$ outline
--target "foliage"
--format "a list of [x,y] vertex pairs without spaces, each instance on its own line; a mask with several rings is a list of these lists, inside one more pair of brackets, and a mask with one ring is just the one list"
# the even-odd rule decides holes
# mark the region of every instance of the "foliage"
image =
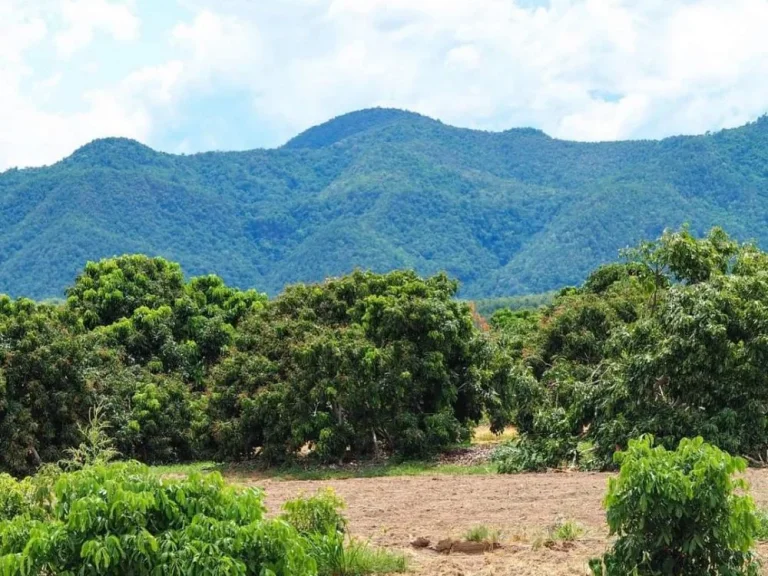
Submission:
[[27,479],[19,481],[7,474],[0,474],[0,522],[4,522],[18,516],[32,516],[38,518],[42,516],[44,511],[37,498],[36,487],[31,479]]
[[768,512],[763,509],[758,509],[756,514],[758,525],[755,535],[756,540],[763,542],[768,541]]
[[0,564],[5,574],[55,573],[100,574],[238,574],[312,575],[316,573],[316,563],[308,556],[304,542],[295,530],[282,521],[265,519],[261,492],[255,489],[243,489],[226,486],[219,475],[195,475],[183,480],[163,480],[141,464],[92,465],[60,476],[53,485],[54,503],[49,516],[41,521],[23,513],[0,523]]
[[601,468],[613,466],[612,454],[640,434],[653,433],[661,444],[671,449],[684,437],[699,436],[727,451],[760,460],[768,449],[768,381],[762,368],[767,354],[763,328],[768,325],[768,259],[751,244],[737,244],[718,228],[699,240],[684,228],[624,252],[625,261],[598,268],[580,288],[563,289],[552,305],[539,312],[498,312],[492,323],[507,341],[507,347],[516,358],[510,380],[514,424],[520,436],[497,452],[500,471],[511,472],[566,466]]
[[376,548],[347,536],[347,523],[341,512],[345,503],[329,488],[310,497],[302,496],[284,503],[281,518],[296,529],[306,541],[309,553],[317,563],[319,576],[360,576],[368,574],[404,572],[408,566],[404,555]]
[[316,533],[308,536],[310,555],[317,560],[318,576],[361,576],[369,574],[390,574],[407,572],[407,558],[404,554],[392,552],[384,549],[370,547],[367,543],[352,539],[345,540],[342,535],[335,533],[326,534]]
[[82,429],[94,407],[99,405],[107,434],[120,455],[150,463],[259,458],[274,464],[306,456],[307,464],[391,455],[422,459],[469,440],[477,422],[488,421],[492,434],[514,424],[516,439],[496,451],[495,462],[503,473],[567,466],[596,469],[613,467],[613,453],[644,432],[669,449],[684,437],[700,436],[723,449],[760,462],[768,452],[768,377],[763,369],[768,355],[764,334],[768,326],[768,255],[751,244],[738,244],[718,228],[698,239],[687,227],[625,251],[622,261],[597,268],[581,287],[563,288],[550,304],[537,309],[497,310],[486,325],[457,294],[457,283],[442,273],[425,279],[410,270],[382,274],[360,271],[314,285],[295,284],[271,301],[254,290],[240,291],[212,275],[185,280],[177,266],[158,258],[127,256],[87,265],[62,304],[0,297],[0,470],[20,476],[61,459],[82,442]]
[[472,427],[488,412],[495,430],[502,429],[509,419],[510,402],[506,390],[504,354],[488,337],[477,332],[468,307],[453,299],[457,285],[442,274],[425,280],[410,272],[394,272],[386,275],[358,272],[314,286],[292,286],[241,327],[235,349],[214,372],[214,393],[211,398],[212,418],[218,423],[212,440],[227,457],[243,457],[259,446],[264,456],[275,461],[294,455],[307,446],[322,461],[337,461],[352,456],[394,453],[406,456],[424,456],[469,439]]
[[68,456],[62,463],[65,469],[78,469],[90,466],[107,464],[118,456],[119,452],[114,449],[114,441],[107,433],[110,426],[108,422],[104,420],[102,405],[97,405],[90,412],[88,426],[77,425],[84,440],[77,447],[67,448],[65,451]]
[[[255,291],[230,288],[214,275],[184,280],[178,266],[159,258],[124,256],[87,265],[73,285],[66,302],[43,304],[0,296],[0,469],[21,475],[68,456],[71,467],[93,463],[91,451],[104,441],[123,456],[154,464],[214,458],[225,460],[248,458],[258,452],[269,461],[290,459],[307,447],[316,461],[337,461],[350,457],[396,454],[421,457],[467,440],[474,425],[487,415],[495,432],[508,423],[511,407],[505,375],[511,360],[493,336],[476,328],[470,308],[454,298],[458,285],[443,274],[424,279],[409,271],[382,275],[361,271],[317,285],[295,285],[273,301]],[[84,427],[98,406],[98,426],[91,426],[83,445]]]
[[281,518],[294,527],[303,535],[315,533],[325,534],[338,532],[342,534],[346,532],[346,520],[341,513],[344,507],[344,502],[328,487],[323,491],[318,491],[315,495],[308,497],[299,497],[285,502],[282,507],[283,511]]
[[279,149],[175,156],[154,151],[134,141],[112,138],[89,143],[55,166],[0,173],[0,291],[37,298],[60,296],[84,262],[129,252],[160,255],[178,262],[191,277],[214,271],[235,287],[257,286],[275,296],[288,283],[320,281],[360,266],[379,272],[408,268],[428,276],[444,270],[461,281],[463,298],[538,294],[581,282],[593,268],[612,259],[617,250],[689,221],[697,235],[714,225],[723,225],[737,236],[766,242],[768,123],[764,118],[746,126],[703,136],[594,144],[561,141],[532,129],[515,129],[496,134],[455,128],[410,112],[376,109],[351,113],[311,129]]
[[746,488],[745,480],[732,477],[744,471],[746,464],[744,460],[732,457],[698,438],[681,440],[678,449],[670,452],[662,446],[655,446],[652,435],[630,441],[627,450],[616,454],[620,469],[618,477],[610,479],[605,503],[610,530],[617,540],[601,561],[591,561],[593,573],[610,575],[714,575],[759,574],[758,564],[751,551],[758,524],[752,499],[742,493]]
[[529,294],[517,296],[513,296],[499,297],[475,300],[474,302],[478,313],[487,318],[491,318],[495,312],[502,310],[506,311],[535,310],[544,306],[551,304],[557,294],[556,290],[540,294]]

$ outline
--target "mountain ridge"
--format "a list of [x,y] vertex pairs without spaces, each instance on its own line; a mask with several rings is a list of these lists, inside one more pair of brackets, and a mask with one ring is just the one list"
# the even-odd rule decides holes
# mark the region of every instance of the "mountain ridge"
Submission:
[[63,160],[48,167],[6,171],[0,174],[0,292],[37,297],[58,296],[88,260],[131,252],[143,252],[179,261],[188,274],[218,273],[232,284],[276,293],[288,282],[318,280],[360,267],[381,271],[410,267],[427,275],[444,269],[461,280],[463,296],[476,297],[541,292],[580,281],[589,269],[616,256],[617,249],[689,221],[696,232],[719,223],[741,238],[754,238],[766,245],[768,216],[768,119],[763,117],[747,125],[710,134],[650,140],[592,143],[559,140],[531,127],[492,132],[453,127],[422,115],[393,109],[372,109],[346,114],[303,132],[279,148],[177,155],[154,150],[134,140],[119,138],[98,139],[85,145]]
[[[95,147],[107,146],[113,149],[122,148],[123,150],[131,148],[145,150],[158,155],[176,157],[191,157],[212,154],[246,154],[256,152],[286,149],[296,150],[317,147],[299,144],[308,136],[321,133],[362,115],[367,116],[371,114],[379,117],[381,112],[392,113],[392,120],[388,122],[366,122],[365,128],[354,131],[344,137],[353,136],[368,128],[381,127],[399,121],[416,119],[448,129],[486,135],[506,135],[539,136],[555,142],[584,145],[619,145],[627,143],[657,143],[702,137],[713,137],[736,130],[742,130],[754,126],[768,129],[768,113],[740,126],[701,133],[671,135],[661,138],[649,138],[618,140],[584,141],[555,138],[540,129],[532,127],[514,127],[502,130],[484,130],[448,124],[423,114],[401,109],[376,107],[358,110],[337,116],[301,132],[283,144],[276,147],[241,150],[210,150],[186,154],[176,154],[155,149],[136,139],[125,137],[108,137],[96,138],[84,144],[62,159],[50,165],[19,168],[12,167],[0,172],[0,176],[6,172],[30,170],[54,166],[62,162],[71,162]],[[324,145],[329,146],[337,142]]]

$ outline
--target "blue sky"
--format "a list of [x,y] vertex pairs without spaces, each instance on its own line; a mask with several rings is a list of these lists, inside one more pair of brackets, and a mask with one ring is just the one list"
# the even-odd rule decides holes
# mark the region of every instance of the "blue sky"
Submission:
[[768,0],[0,0],[0,169],[53,163],[95,137],[128,136],[170,153],[277,146],[300,131],[342,113],[371,106],[391,106],[414,110],[456,125],[491,130],[533,125],[556,137],[589,141],[659,137],[683,133],[697,133],[744,124],[768,111]]

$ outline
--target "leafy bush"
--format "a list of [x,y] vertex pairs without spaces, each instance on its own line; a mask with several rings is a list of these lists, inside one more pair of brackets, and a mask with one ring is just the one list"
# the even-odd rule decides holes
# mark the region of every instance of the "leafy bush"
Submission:
[[618,477],[610,479],[605,503],[610,531],[618,537],[611,550],[600,560],[593,560],[590,565],[595,575],[620,576],[635,574],[639,576],[674,575],[684,576],[717,575],[758,575],[758,565],[751,551],[758,524],[752,499],[740,492],[747,488],[745,481],[732,476],[745,470],[745,461],[731,456],[697,438],[681,440],[678,449],[670,452],[662,446],[654,446],[653,436],[645,436],[629,442],[628,450],[615,454],[620,470]]
[[761,509],[757,511],[758,527],[755,536],[756,540],[763,542],[768,541],[768,511]]
[[346,521],[341,512],[344,507],[344,502],[335,493],[332,489],[328,488],[308,497],[300,497],[287,501],[283,505],[283,513],[280,517],[299,531],[298,532],[305,535],[316,533],[322,534],[335,533],[346,533]]
[[316,560],[319,576],[361,576],[367,574],[403,572],[407,566],[405,556],[380,549],[371,547],[367,544],[349,537],[346,533],[347,523],[341,512],[345,503],[329,488],[309,497],[303,496],[284,502],[281,518],[296,529],[306,541],[310,555]]
[[315,562],[308,556],[305,543],[294,528],[282,521],[265,519],[261,492],[255,489],[240,489],[225,485],[220,475],[193,475],[184,480],[163,480],[139,463],[88,466],[75,472],[62,474],[53,485],[53,505],[49,516],[42,521],[24,514],[0,522],[0,566],[5,574],[126,574],[145,575],[199,574],[311,576],[316,572]]

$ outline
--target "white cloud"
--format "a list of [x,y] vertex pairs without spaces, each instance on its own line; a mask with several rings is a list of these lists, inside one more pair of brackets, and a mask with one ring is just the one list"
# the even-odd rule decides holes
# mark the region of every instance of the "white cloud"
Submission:
[[[52,95],[64,76],[62,71],[36,70],[27,63],[27,54],[31,51],[45,46],[51,35],[51,21],[55,20],[56,8],[61,7],[68,15],[72,3],[57,4],[49,2],[32,3],[21,0],[0,0],[0,127],[0,170],[12,166],[38,165],[56,161],[87,141],[100,136],[121,135],[139,138],[147,138],[151,120],[143,108],[134,106],[132,102],[108,91],[93,91],[82,94],[83,109],[70,113],[56,113],[56,100]],[[84,25],[78,22],[75,27]]]
[[[84,108],[77,114],[42,113],[31,104],[23,80],[33,73],[24,54],[50,40],[63,58],[80,50],[89,62],[89,44],[98,32],[120,40],[138,39],[140,19],[150,20],[152,12],[140,12],[130,0],[39,0],[56,4],[61,18],[51,20],[40,11],[25,10],[22,0],[0,0],[0,157],[0,165],[49,162],[97,135],[120,134],[152,139],[168,127],[196,125],[195,119],[183,118],[184,103],[202,94],[246,94],[251,99],[254,115],[270,128],[274,145],[313,124],[350,110],[379,105],[411,109],[453,124],[495,130],[534,125],[557,137],[585,140],[604,140],[700,132],[743,124],[768,110],[768,0],[552,0],[540,3],[517,0],[425,0],[180,0],[185,10],[164,37],[141,38],[166,49],[165,53],[139,63],[123,80],[83,95]],[[184,151],[201,139],[189,131],[178,136]],[[54,90],[57,71],[48,70],[34,78],[39,85],[49,79]],[[63,132],[49,137],[43,125],[49,121]],[[221,109],[220,116],[237,127],[239,120]],[[93,76],[105,71],[94,67]]]
[[450,66],[456,66],[461,68],[474,69],[479,67],[481,60],[481,53],[473,44],[465,44],[451,49],[446,56],[446,64]]
[[20,65],[23,54],[32,47],[42,41],[47,36],[47,27],[44,20],[33,12],[23,9],[21,2],[4,0],[0,0],[0,72]]
[[87,106],[85,111],[65,115],[48,112],[38,108],[22,96],[18,90],[10,91],[5,86],[0,97],[0,125],[4,126],[0,134],[0,168],[46,164],[57,160],[94,138],[119,135],[145,140],[149,134],[151,120],[141,108],[131,109],[113,95],[100,91],[90,92],[84,95]]
[[103,0],[63,0],[60,6],[61,17],[65,24],[65,28],[55,35],[55,45],[59,55],[63,58],[69,58],[76,52],[85,48],[90,44],[96,32],[101,31],[108,33],[114,40],[125,41],[135,40],[138,36],[140,20],[133,12],[131,6],[125,3]]

